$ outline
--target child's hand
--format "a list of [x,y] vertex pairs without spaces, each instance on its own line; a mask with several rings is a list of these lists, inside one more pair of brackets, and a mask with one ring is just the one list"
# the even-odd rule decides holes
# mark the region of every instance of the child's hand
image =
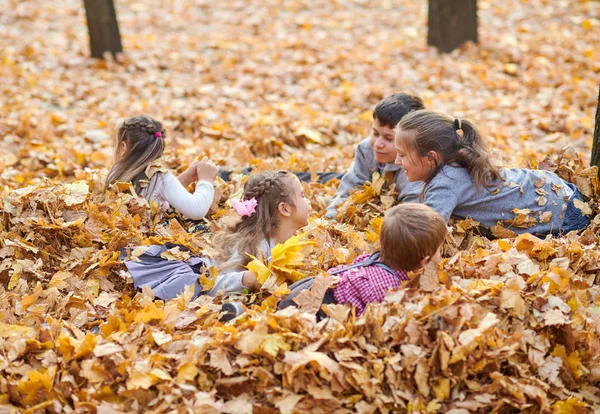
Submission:
[[207,181],[212,182],[214,181],[218,173],[218,167],[210,160],[206,157],[202,157],[204,158],[196,164],[196,174],[199,181],[203,180]]
[[184,187],[186,187],[193,182],[197,181],[198,180],[197,175],[197,167],[200,162],[201,161],[196,160],[182,173],[177,177]]
[[257,275],[255,272],[249,271],[245,271],[242,278],[242,284],[251,290],[259,290],[261,287],[260,283],[257,280]]

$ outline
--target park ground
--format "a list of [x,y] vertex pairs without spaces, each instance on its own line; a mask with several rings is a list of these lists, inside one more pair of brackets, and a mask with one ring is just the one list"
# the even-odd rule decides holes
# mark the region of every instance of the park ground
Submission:
[[[115,254],[124,246],[172,241],[211,254],[210,236],[185,232],[187,224],[174,217],[165,222],[123,188],[105,193],[102,184],[112,157],[112,137],[120,119],[145,112],[165,123],[170,148],[165,163],[178,170],[204,154],[230,170],[281,168],[308,172],[343,171],[350,166],[356,143],[369,134],[372,107],[383,97],[400,89],[418,93],[428,107],[477,122],[501,165],[552,169],[582,187],[594,215],[598,209],[599,181],[588,167],[600,79],[600,1],[479,1],[479,45],[469,44],[444,56],[426,45],[426,1],[158,1],[117,1],[117,8],[125,55],[100,62],[90,59],[83,1],[5,1],[0,14],[0,406],[0,410],[38,412],[228,412],[232,413],[309,412],[592,412],[600,403],[600,290],[596,284],[600,269],[599,218],[584,234],[546,240],[525,236],[490,241],[470,233],[471,222],[457,223],[444,248],[444,260],[439,270],[414,275],[412,282],[358,319],[346,308],[331,306],[329,321],[318,324],[296,311],[273,314],[273,305],[284,288],[246,298],[248,315],[229,325],[217,322],[219,305],[204,297],[190,303],[189,292],[171,302],[153,301],[150,292],[135,293]],[[362,191],[333,224],[318,219],[336,186],[306,183],[314,214],[308,232],[292,250],[302,248],[305,259],[295,268],[306,275],[353,259],[358,253],[375,248],[381,215],[390,198],[373,186]],[[240,188],[240,176],[221,185],[209,225],[216,231],[232,217],[224,202]]]

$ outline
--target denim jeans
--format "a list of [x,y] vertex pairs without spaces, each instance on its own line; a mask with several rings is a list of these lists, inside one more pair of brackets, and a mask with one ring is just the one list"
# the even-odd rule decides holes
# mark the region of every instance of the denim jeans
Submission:
[[574,230],[582,230],[586,228],[590,225],[590,218],[582,213],[580,209],[575,206],[574,201],[576,199],[584,202],[583,195],[575,185],[570,183],[566,183],[574,192],[569,198],[562,226],[558,234],[565,234]]

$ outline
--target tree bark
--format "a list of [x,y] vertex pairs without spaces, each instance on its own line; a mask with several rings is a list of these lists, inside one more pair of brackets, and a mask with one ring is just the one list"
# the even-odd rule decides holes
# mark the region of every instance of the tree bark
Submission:
[[429,0],[428,27],[428,44],[445,53],[450,52],[467,41],[478,42],[478,35],[477,30],[478,26],[477,15],[477,0]]
[[599,92],[597,108],[595,116],[595,126],[594,130],[592,151],[591,158],[591,166],[597,166],[599,169],[599,178],[600,176],[600,87]]
[[105,52],[110,52],[114,57],[118,53],[122,53],[122,46],[115,8],[113,0],[84,0],[90,40],[91,54],[92,57],[102,59]]

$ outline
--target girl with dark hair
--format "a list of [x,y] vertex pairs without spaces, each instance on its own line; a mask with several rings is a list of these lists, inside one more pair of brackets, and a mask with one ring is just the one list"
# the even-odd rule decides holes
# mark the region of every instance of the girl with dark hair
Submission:
[[[166,133],[161,123],[148,116],[142,115],[126,119],[118,128],[115,139],[114,164],[110,170],[106,180],[106,188],[117,182],[130,182],[138,193],[149,201],[154,201],[166,209],[170,205],[187,217],[194,220],[202,219],[206,215],[213,200],[214,194],[213,182],[218,172],[217,167],[210,161],[206,159],[196,162],[189,166],[187,170],[176,178],[170,173],[157,172],[150,176],[147,171],[149,166],[163,155],[165,147]],[[184,188],[196,180],[195,192],[191,194]]]
[[573,230],[584,230],[591,222],[576,205],[575,200],[583,201],[583,196],[575,185],[566,182],[552,172],[537,170],[510,168],[499,169],[492,164],[486,143],[472,122],[453,118],[432,110],[420,110],[408,114],[397,124],[395,140],[397,155],[396,163],[403,168],[409,181],[423,181],[425,185],[421,196],[423,202],[439,212],[447,222],[451,216],[461,219],[469,217],[494,233],[494,229],[506,228],[516,233],[532,233],[540,235],[561,235]]

